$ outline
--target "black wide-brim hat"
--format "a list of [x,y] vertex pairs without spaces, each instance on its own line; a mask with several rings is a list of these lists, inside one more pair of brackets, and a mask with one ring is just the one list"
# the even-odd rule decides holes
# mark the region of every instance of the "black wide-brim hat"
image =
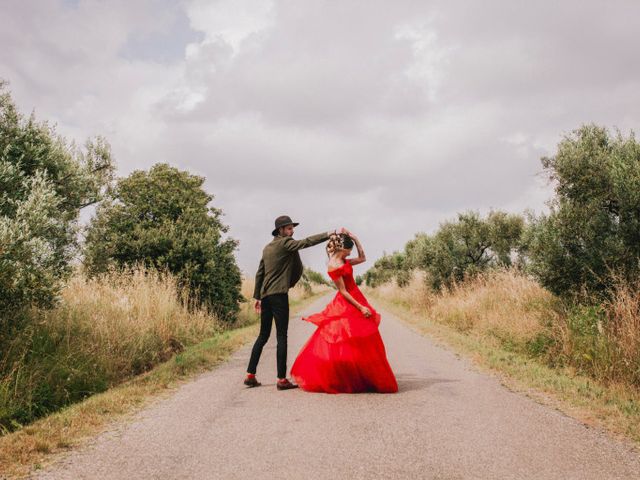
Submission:
[[277,236],[279,228],[289,225],[297,226],[300,223],[293,222],[289,216],[283,215],[284,216],[279,216],[275,221],[275,228],[272,232],[272,236]]

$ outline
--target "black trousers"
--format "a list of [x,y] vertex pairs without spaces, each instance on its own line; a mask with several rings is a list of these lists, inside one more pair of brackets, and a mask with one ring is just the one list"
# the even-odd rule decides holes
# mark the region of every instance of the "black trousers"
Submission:
[[286,378],[287,362],[287,348],[289,313],[289,302],[287,293],[282,294],[275,294],[264,297],[261,302],[261,325],[259,334],[252,349],[251,356],[247,372],[255,374],[262,351],[270,336],[273,320],[275,320],[277,345],[277,378]]

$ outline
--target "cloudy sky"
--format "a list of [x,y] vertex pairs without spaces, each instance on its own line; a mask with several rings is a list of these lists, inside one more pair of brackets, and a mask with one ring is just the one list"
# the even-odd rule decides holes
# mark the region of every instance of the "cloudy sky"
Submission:
[[[274,218],[284,212],[300,222],[297,238],[342,225],[359,234],[372,262],[383,253],[401,249],[416,231],[433,231],[440,222],[463,210],[542,210],[551,190],[540,174],[540,157],[552,153],[561,136],[587,122],[638,132],[640,121],[640,1],[531,1],[223,0],[4,0],[0,2],[0,78],[7,79],[18,107],[57,124],[58,132],[81,143],[89,136],[104,135],[111,144],[120,176],[162,161],[206,177],[206,189],[215,195],[214,205],[223,209],[232,236],[240,241],[238,257],[242,270],[253,276],[263,244],[269,241]],[[320,271],[326,269],[322,247],[303,251],[304,262]]]

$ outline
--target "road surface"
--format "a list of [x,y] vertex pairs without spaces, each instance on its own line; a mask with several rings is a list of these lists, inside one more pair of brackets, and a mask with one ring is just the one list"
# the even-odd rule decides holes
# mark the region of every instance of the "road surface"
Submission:
[[[40,479],[324,479],[598,479],[640,479],[640,457],[630,444],[613,440],[603,433],[501,386],[497,379],[475,370],[470,363],[413,331],[382,308],[381,330],[391,365],[397,375],[400,391],[396,394],[327,395],[307,393],[300,390],[277,391],[275,385],[275,333],[266,346],[257,373],[264,386],[248,390],[242,384],[251,345],[241,348],[228,362],[180,387],[168,397],[156,402],[125,423],[120,424],[34,477]],[[290,327],[289,365],[315,327],[299,320],[300,316],[292,316]],[[320,310],[330,297],[324,296],[305,309],[304,314]]]

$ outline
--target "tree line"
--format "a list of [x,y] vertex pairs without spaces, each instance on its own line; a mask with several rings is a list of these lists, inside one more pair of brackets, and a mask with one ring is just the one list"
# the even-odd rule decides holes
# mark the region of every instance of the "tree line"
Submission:
[[[19,112],[4,82],[0,81],[0,326],[5,327],[20,316],[18,312],[31,307],[50,308],[58,303],[60,290],[71,274],[77,259],[88,276],[96,276],[113,269],[129,268],[137,264],[170,271],[177,277],[199,306],[205,306],[224,320],[232,323],[239,308],[241,275],[234,256],[237,241],[225,235],[229,229],[221,220],[222,211],[210,205],[214,197],[203,189],[205,179],[162,163],[154,165],[149,171],[136,171],[125,178],[115,178],[115,164],[107,141],[100,137],[87,140],[82,148],[67,141],[46,122],[38,121],[33,114],[26,117]],[[97,212],[88,225],[81,227],[79,220],[80,210],[93,204]]]
[[640,147],[633,132],[626,136],[618,131],[613,133],[603,127],[589,123],[565,136],[560,142],[554,155],[541,159],[544,174],[554,186],[554,194],[548,203],[548,212],[538,215],[527,212],[521,214],[493,211],[484,217],[473,211],[458,214],[456,219],[444,222],[433,234],[419,233],[407,243],[402,251],[382,256],[364,276],[366,284],[373,287],[393,279],[401,286],[407,283],[413,271],[419,270],[426,273],[426,279],[434,290],[440,290],[494,268],[517,268],[534,276],[542,285],[561,298],[580,303],[604,300],[612,293],[612,287],[620,282],[637,281],[640,268]]

